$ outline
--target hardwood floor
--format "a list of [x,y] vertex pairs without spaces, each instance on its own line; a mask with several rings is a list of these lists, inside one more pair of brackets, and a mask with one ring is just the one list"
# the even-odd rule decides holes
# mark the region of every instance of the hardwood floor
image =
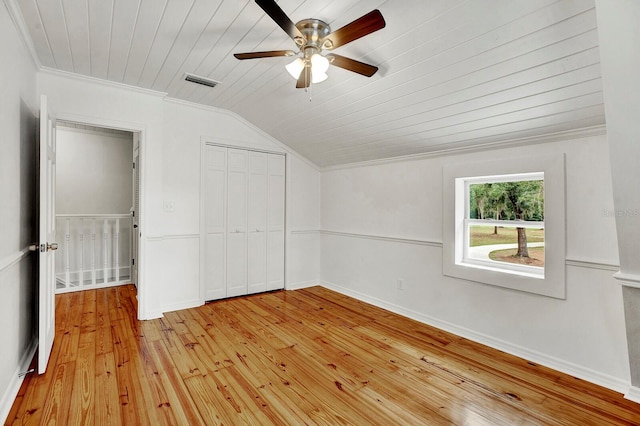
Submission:
[[267,424],[492,425],[554,424],[579,425],[640,424],[640,405],[627,401],[619,394],[433,328],[319,287],[293,291],[283,291],[215,302],[193,309],[168,313],[161,319],[141,322],[136,320],[136,299],[133,285],[57,295],[57,331],[52,355],[46,375],[27,377],[8,417],[9,424],[97,424],[156,425]]

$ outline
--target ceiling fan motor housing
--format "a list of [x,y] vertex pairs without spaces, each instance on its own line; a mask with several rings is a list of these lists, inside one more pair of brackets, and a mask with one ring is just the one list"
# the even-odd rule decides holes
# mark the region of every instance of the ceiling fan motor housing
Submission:
[[[306,56],[309,48],[313,49],[312,53],[320,53],[323,48],[330,49],[330,46],[325,46],[320,44],[321,40],[323,39],[331,33],[330,26],[326,22],[316,19],[304,19],[295,24],[299,31],[303,34],[305,39],[296,38],[295,41],[299,45],[301,50]],[[328,39],[326,42],[331,43]]]

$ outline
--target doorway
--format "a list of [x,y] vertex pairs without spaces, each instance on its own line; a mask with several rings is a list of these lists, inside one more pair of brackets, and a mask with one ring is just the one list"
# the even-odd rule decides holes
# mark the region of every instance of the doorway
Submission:
[[56,260],[56,293],[93,289],[138,282],[138,249],[140,205],[139,174],[136,169],[140,161],[140,132],[98,126],[70,121],[57,120],[57,157],[56,233],[60,248]]

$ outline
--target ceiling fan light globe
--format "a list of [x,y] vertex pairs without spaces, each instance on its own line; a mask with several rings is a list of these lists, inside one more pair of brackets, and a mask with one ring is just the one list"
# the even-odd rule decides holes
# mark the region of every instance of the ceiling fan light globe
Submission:
[[329,60],[325,57],[317,53],[311,56],[311,62],[312,70],[317,73],[322,74],[326,73],[329,67]]
[[312,69],[312,84],[315,84],[320,83],[324,81],[328,78],[328,75],[324,72],[319,73]]
[[286,66],[285,67],[288,72],[293,78],[297,80],[305,66],[304,61],[300,58],[298,58]]

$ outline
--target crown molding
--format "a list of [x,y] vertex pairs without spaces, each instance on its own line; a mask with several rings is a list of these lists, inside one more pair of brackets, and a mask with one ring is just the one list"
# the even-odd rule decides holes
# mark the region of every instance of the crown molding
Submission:
[[579,129],[552,133],[538,136],[531,136],[503,141],[480,143],[476,145],[457,147],[443,148],[423,153],[407,155],[381,159],[350,163],[332,166],[320,167],[321,172],[388,164],[409,161],[413,161],[447,156],[517,147],[539,144],[557,142],[590,137],[606,135],[606,125],[599,125]]
[[116,89],[131,91],[151,96],[159,97],[163,99],[167,97],[167,93],[135,86],[119,82],[115,82],[72,72],[55,69],[41,65],[39,73],[52,75],[73,80],[81,81]]
[[42,65],[39,59],[32,39],[27,29],[27,27],[22,14],[15,0],[3,0],[7,9],[21,40],[28,51],[34,64],[37,69],[41,69]]
[[213,112],[223,114],[234,116],[236,119],[238,115],[228,110],[208,105],[202,104],[197,103],[176,98],[168,96],[164,100],[165,102],[174,104],[193,108],[198,109],[209,112]]
[[44,74],[48,74],[78,81],[82,81],[117,89],[131,91],[160,98],[165,102],[186,107],[199,109],[204,111],[227,115],[259,134],[284,151],[295,156],[317,171],[320,171],[320,167],[288,146],[278,140],[242,117],[238,114],[232,111],[207,105],[200,104],[171,97],[165,92],[161,92],[150,89],[141,88],[123,83],[111,81],[47,67],[41,66],[39,71]]

